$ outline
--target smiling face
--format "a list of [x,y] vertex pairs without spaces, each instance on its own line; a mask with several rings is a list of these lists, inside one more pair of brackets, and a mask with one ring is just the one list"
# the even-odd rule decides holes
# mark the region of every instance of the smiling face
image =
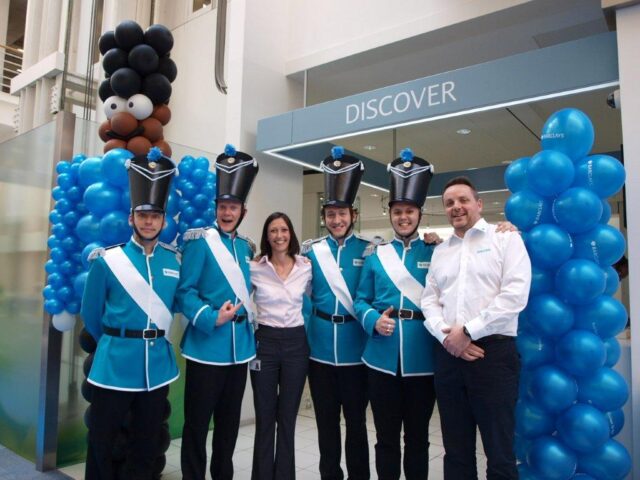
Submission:
[[461,237],[471,228],[472,228],[481,217],[482,207],[482,201],[477,195],[472,188],[467,185],[461,184],[456,184],[447,188],[443,194],[443,203],[449,222],[454,228],[455,234]]
[[241,202],[232,200],[221,200],[217,202],[216,211],[216,216],[218,225],[223,232],[228,233],[232,233],[237,227],[239,221],[244,210],[244,207]]
[[158,236],[164,225],[165,218],[164,213],[156,211],[134,211],[129,218],[129,222],[134,228],[135,235],[138,241],[142,242],[155,240]]
[[396,202],[391,205],[389,212],[391,224],[396,234],[400,237],[407,237],[412,235],[417,230],[420,219],[420,210],[416,205],[406,202]]
[[280,218],[277,218],[270,222],[267,228],[267,239],[271,248],[272,254],[281,253],[288,254],[290,239],[290,231],[284,219]]
[[326,227],[332,236],[337,239],[342,238],[346,236],[352,224],[355,220],[355,212],[353,216],[350,208],[345,207],[328,206],[324,208],[323,215]]

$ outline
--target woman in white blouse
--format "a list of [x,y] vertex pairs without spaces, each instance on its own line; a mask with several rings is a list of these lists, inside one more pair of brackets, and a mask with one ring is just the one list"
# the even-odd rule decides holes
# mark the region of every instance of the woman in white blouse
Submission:
[[307,373],[309,352],[302,313],[303,297],[310,285],[311,275],[311,265],[307,259],[299,255],[299,243],[289,218],[285,213],[275,212],[268,217],[263,228],[259,256],[250,263],[251,279],[254,289],[254,300],[257,310],[256,359],[250,363],[250,370],[256,416],[252,480],[295,479],[294,442],[295,422]]

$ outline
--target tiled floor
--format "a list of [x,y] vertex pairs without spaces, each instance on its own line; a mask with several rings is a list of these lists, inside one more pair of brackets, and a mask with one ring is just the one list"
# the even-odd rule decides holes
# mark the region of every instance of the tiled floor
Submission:
[[[303,401],[297,421],[295,438],[296,450],[295,458],[297,470],[297,480],[319,480],[320,476],[318,471],[319,453],[317,442],[317,430],[313,410],[309,404]],[[234,456],[235,480],[249,480],[251,476],[251,468],[253,447],[254,425],[250,424],[240,428]],[[430,423],[429,476],[430,480],[441,480],[443,476],[443,469],[442,462],[444,453],[438,413],[436,408]],[[167,464],[162,476],[162,480],[180,480],[180,454],[181,438],[172,441],[167,453]],[[373,420],[369,409],[368,414],[369,446],[372,479],[376,479],[374,457],[375,433]],[[60,470],[75,479],[80,480],[84,478],[84,463],[65,468]],[[479,477],[485,479],[486,459],[482,452],[481,442],[478,437],[478,461]],[[346,477],[346,468],[343,460],[343,468]],[[210,441],[208,441],[208,449],[210,455]],[[210,479],[208,473],[206,478]]]

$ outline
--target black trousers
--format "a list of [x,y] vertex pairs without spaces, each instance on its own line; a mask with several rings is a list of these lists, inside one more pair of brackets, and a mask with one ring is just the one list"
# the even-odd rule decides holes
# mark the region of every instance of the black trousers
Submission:
[[213,480],[223,480],[232,479],[234,471],[232,458],[237,438],[241,413],[241,406],[247,380],[247,364],[215,366],[187,360],[185,388],[184,414],[185,418],[181,451],[181,467],[184,480],[204,480],[207,460],[206,443],[210,421],[213,415],[214,423],[210,472]]
[[428,429],[435,402],[434,380],[432,375],[403,377],[398,375],[394,376],[368,368],[369,394],[375,423],[377,443],[375,447],[376,455],[376,468],[379,480],[396,480],[400,478],[401,453],[400,442],[401,430],[404,426],[404,457],[403,461],[404,473],[407,480],[424,480],[428,478],[428,467],[429,463],[428,450],[429,446]]
[[336,366],[325,364],[311,360],[309,364],[309,382],[313,401],[318,432],[320,455],[319,469],[322,480],[342,480],[345,476],[340,466],[341,458],[341,435],[340,424],[341,410],[345,417],[346,429],[345,452],[348,476],[349,480],[365,480],[370,478],[368,443],[366,426],[367,386],[367,369],[364,365],[346,366]]
[[304,327],[278,328],[260,326],[256,333],[257,358],[250,371],[256,416],[256,426],[252,474],[252,480],[287,480],[295,478],[294,440],[296,419],[308,368],[309,349]]
[[513,447],[515,423],[514,412],[517,398],[520,364],[515,341],[511,339],[495,339],[490,338],[474,342],[486,351],[484,359],[469,362],[452,356],[440,344],[436,348],[436,390],[445,450],[444,465],[444,478],[450,480],[477,479],[476,452],[476,425],[479,429],[487,459],[487,479],[517,479],[518,475]]
[[116,478],[112,455],[117,436],[130,411],[132,416],[132,442],[129,456],[134,460],[128,464],[130,478],[138,480],[151,480],[154,464],[159,452],[159,439],[169,386],[168,385],[152,391],[130,392],[107,389],[95,386],[90,409],[90,427],[88,435],[88,446],[85,476],[86,480],[112,480]]

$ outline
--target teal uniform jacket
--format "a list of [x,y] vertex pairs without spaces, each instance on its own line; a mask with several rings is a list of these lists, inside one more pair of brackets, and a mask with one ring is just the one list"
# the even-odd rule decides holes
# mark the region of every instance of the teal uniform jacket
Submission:
[[303,247],[303,254],[310,259],[312,266],[312,299],[313,309],[307,323],[307,335],[310,348],[310,359],[332,365],[353,365],[362,364],[362,354],[366,342],[367,336],[359,322],[355,321],[339,324],[321,318],[314,314],[318,310],[327,314],[349,315],[348,311],[338,300],[332,291],[321,269],[312,245],[326,239],[331,252],[339,267],[351,296],[354,301],[364,263],[363,253],[370,241],[364,239],[356,234],[352,234],[345,238],[343,245],[339,246],[336,240],[330,236],[304,242]]
[[[228,365],[246,363],[256,356],[253,323],[246,317],[247,313],[244,305],[238,310],[237,315],[244,315],[245,319],[240,322],[230,321],[220,326],[216,326],[218,311],[227,300],[235,304],[239,301],[213,255],[205,237],[208,228],[190,230],[185,233],[181,274],[177,295],[177,302],[188,322],[181,344],[182,354],[185,358],[201,363],[216,365]],[[252,290],[250,279],[249,262],[254,256],[255,246],[248,238],[238,235],[231,236],[218,229],[222,242],[232,255],[242,271],[248,291]],[[219,228],[214,224],[212,228]]]
[[[119,337],[103,334],[103,326],[131,330],[143,330],[149,328],[157,328],[120,283],[103,258],[106,249],[98,249],[92,253],[93,260],[90,267],[84,291],[81,313],[86,329],[97,340],[97,348],[88,378],[89,383],[108,389],[127,391],[145,391],[157,389],[177,379],[179,375],[173,348],[166,335],[152,340]],[[171,312],[175,312],[174,299],[179,279],[180,265],[179,255],[173,247],[158,242],[150,255],[146,256],[143,248],[132,238],[128,243],[108,248],[121,248],[141,275],[146,280]]]
[[[367,342],[362,359],[367,366],[385,373],[396,375],[399,367],[402,376],[430,375],[434,373],[434,358],[433,353],[434,339],[423,326],[423,322],[418,320],[400,320],[396,318],[396,327],[391,336],[381,336],[374,328],[376,322],[384,310],[391,306],[395,309],[409,309],[420,313],[420,306],[412,303],[407,297],[403,296],[384,270],[377,254],[377,246],[372,245],[365,254],[365,262],[356,296],[355,307],[359,319],[368,336]],[[434,246],[426,244],[417,236],[405,250],[402,240],[395,238],[391,243],[408,271],[420,284],[424,285]]]

